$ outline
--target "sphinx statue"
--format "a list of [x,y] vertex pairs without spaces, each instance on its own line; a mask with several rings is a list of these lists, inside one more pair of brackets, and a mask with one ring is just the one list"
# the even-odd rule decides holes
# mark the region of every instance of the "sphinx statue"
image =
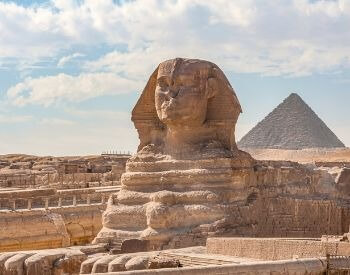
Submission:
[[[235,125],[241,111],[241,107],[234,91],[222,71],[213,63],[200,60],[176,58],[161,63],[151,76],[143,92],[132,113],[132,119],[139,134],[140,142],[138,153],[153,150],[161,151],[163,156],[167,155],[173,158],[182,158],[200,157],[199,155],[206,146],[213,147],[221,146],[222,149],[233,150],[237,149],[234,136]],[[191,155],[195,152],[195,156]]]
[[137,153],[127,162],[126,171],[121,177],[122,190],[109,199],[107,208],[103,215],[103,228],[94,241],[96,243],[107,242],[111,243],[115,240],[139,239],[148,241],[151,249],[161,249],[165,247],[178,247],[205,243],[205,239],[210,230],[201,230],[210,227],[214,233],[221,231],[217,228],[229,219],[232,202],[246,199],[240,191],[249,179],[244,170],[252,171],[254,161],[248,154],[237,149],[235,138],[235,127],[238,117],[242,110],[236,95],[225,75],[215,64],[204,60],[176,58],[162,62],[152,74],[137,103],[132,112],[132,119],[139,135],[140,143]]
[[[304,245],[310,246],[310,239],[325,235],[320,243],[313,245],[321,248],[316,257],[331,250],[349,254],[344,242],[349,242],[350,234],[346,234],[350,220],[349,168],[342,168],[334,181],[334,169],[331,174],[311,164],[305,165],[288,161],[274,161],[254,160],[248,153],[238,150],[235,140],[235,127],[241,107],[233,89],[221,70],[215,64],[201,60],[176,58],[161,63],[151,76],[132,113],[132,119],[139,134],[140,143],[137,153],[127,161],[126,170],[121,179],[121,190],[110,197],[103,218],[103,227],[93,242],[110,245],[80,246],[61,249],[0,253],[0,274],[20,274],[12,272],[25,269],[28,274],[61,274],[90,274],[155,267],[178,267],[181,262],[168,259],[169,251],[162,255],[158,252],[142,253],[146,251],[205,245],[207,237],[220,236],[278,237],[295,237],[304,238]],[[220,253],[225,251],[245,256],[254,245],[255,240],[235,240],[236,247],[214,238],[207,246],[209,252]],[[267,254],[275,259],[280,251],[287,255],[285,251],[269,244],[269,249],[259,249]],[[304,257],[313,252],[298,243],[294,245],[295,251]],[[184,255],[184,262],[188,261],[184,250],[176,252]],[[205,251],[199,247],[186,251]],[[80,272],[76,270],[81,263]],[[284,244],[282,248],[290,248]],[[258,246],[263,244],[260,239]]]

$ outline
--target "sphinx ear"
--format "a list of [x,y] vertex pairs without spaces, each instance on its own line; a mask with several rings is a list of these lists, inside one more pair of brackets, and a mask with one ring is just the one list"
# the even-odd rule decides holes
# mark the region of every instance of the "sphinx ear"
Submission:
[[213,97],[218,93],[219,87],[219,86],[217,78],[213,77],[209,77],[207,81],[207,97],[208,99]]

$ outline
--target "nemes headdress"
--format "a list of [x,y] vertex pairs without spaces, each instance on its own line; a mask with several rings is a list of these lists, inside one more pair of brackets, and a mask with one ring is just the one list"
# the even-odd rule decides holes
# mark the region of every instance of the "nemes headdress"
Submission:
[[204,60],[176,58],[176,59],[166,61],[161,63],[155,70],[150,77],[141,95],[132,112],[132,120],[138,132],[140,140],[140,144],[138,150],[149,144],[156,144],[161,142],[159,139],[166,130],[166,126],[159,119],[156,111],[155,102],[155,92],[158,74],[165,74],[174,73],[178,67],[190,63],[199,63],[205,69],[197,72],[208,81],[206,82],[214,84],[215,92],[208,100],[207,111],[205,123],[205,127],[211,127],[216,135],[217,140],[221,142],[223,146],[229,149],[235,149],[236,145],[234,133],[239,114],[242,112],[241,106],[235,92],[221,69],[213,63]]

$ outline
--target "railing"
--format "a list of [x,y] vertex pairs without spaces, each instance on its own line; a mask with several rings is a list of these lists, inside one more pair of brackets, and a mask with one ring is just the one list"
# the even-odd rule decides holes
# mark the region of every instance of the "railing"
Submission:
[[87,194],[85,199],[78,199],[78,195],[74,195],[71,197],[64,196],[52,197],[43,197],[29,198],[9,199],[0,201],[4,204],[4,201],[7,206],[0,207],[1,210],[6,210],[19,211],[37,209],[43,209],[48,210],[51,208],[74,207],[80,206],[99,205],[103,205],[107,203],[108,197],[109,194],[101,194],[98,201],[96,200],[96,196],[92,196],[91,194]]
[[350,274],[350,256],[332,255],[327,254],[327,274]]
[[108,173],[71,173],[67,174],[54,172],[41,172],[29,174],[0,175],[0,187],[29,187],[44,186],[57,185],[62,188],[66,188],[77,187],[86,188],[90,186],[95,186],[116,185],[120,184],[119,180],[122,173],[125,170],[121,168],[119,172],[115,172],[109,171],[110,175],[105,175]]
[[132,153],[130,151],[112,150],[106,150],[108,151],[103,151],[101,154],[102,156],[105,155],[123,156],[127,156],[130,157]]

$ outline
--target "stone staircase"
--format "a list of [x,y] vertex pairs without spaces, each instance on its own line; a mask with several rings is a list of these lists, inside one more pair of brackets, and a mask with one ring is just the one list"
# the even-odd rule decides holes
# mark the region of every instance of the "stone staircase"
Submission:
[[122,252],[122,244],[124,240],[125,239],[118,238],[114,238],[110,243],[110,253],[113,254],[121,254]]
[[122,244],[125,239],[119,238],[113,238],[112,240],[109,238],[100,237],[96,237],[95,239],[96,243],[102,244],[100,243],[107,244],[109,248],[111,254],[120,254],[122,253],[121,246],[122,248]]
[[226,260],[209,258],[203,257],[196,257],[196,256],[180,254],[168,252],[161,252],[156,258],[162,259],[167,258],[165,259],[170,259],[179,260],[180,263],[182,267],[193,267],[200,266],[217,265],[221,265],[237,263],[238,264],[239,262],[230,261]]

